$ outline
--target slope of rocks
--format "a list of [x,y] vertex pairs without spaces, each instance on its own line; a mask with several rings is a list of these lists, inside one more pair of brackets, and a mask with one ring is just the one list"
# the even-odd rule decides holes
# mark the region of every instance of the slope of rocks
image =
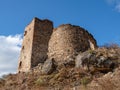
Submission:
[[119,77],[120,73],[120,64],[119,66],[120,58],[120,49],[119,47],[115,45],[112,45],[108,47],[103,47],[93,50],[89,50],[81,53],[80,51],[77,56],[72,57],[65,61],[61,64],[58,65],[55,61],[56,60],[52,59],[46,60],[44,64],[40,64],[36,67],[34,68],[30,71],[25,73],[11,74],[4,76],[0,80],[0,90],[81,90],[79,89],[85,90],[83,89],[92,90],[119,90],[120,88],[120,81]]

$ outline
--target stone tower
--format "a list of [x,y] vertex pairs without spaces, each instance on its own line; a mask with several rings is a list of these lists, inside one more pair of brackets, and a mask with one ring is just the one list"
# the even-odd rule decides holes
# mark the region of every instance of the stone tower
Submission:
[[47,57],[48,47],[48,43],[53,30],[53,23],[51,21],[47,20],[41,20],[37,18],[34,18],[32,21],[25,29],[23,41],[20,55],[19,60],[18,72],[25,72],[38,65],[38,63],[43,63],[44,61]]
[[64,24],[62,25],[57,28],[53,30],[53,33],[49,42],[49,44],[48,51],[49,49],[48,56],[50,58],[54,58],[57,62],[66,60],[73,56],[79,52],[83,52],[89,49],[95,49],[97,46],[96,41],[93,36],[84,29],[78,26],[76,26],[69,24]]

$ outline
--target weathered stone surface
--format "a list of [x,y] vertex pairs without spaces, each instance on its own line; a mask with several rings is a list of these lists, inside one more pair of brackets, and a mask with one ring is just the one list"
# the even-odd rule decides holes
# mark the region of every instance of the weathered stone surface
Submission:
[[51,38],[49,42],[49,46],[48,48],[49,52],[48,53],[48,57],[50,57],[55,58],[55,59],[57,62],[67,60],[67,57],[71,57],[78,53],[78,52],[82,52],[87,50],[90,49],[95,49],[97,47],[96,42],[92,35],[82,28],[81,27],[68,24],[64,24],[66,25],[62,25],[55,29],[53,31]]
[[75,60],[72,58],[67,59],[69,60],[63,61],[63,63],[65,66],[66,67],[75,67]]
[[83,68],[83,69],[92,71],[93,70],[97,70],[100,71],[98,70],[102,71],[106,71],[106,72],[114,69],[114,68],[117,64],[110,58],[108,57],[110,56],[106,57],[104,53],[101,52],[101,55],[99,51],[87,51],[83,53],[78,55],[76,58],[75,63],[76,61],[76,65],[74,65],[78,68]]
[[72,57],[78,54],[78,52],[83,52],[89,49],[93,49],[94,50],[97,46],[96,41],[90,33],[82,28],[81,27],[68,24],[62,25],[58,27],[59,28],[53,30],[53,24],[51,21],[44,19],[46,20],[41,20],[37,18],[34,18],[30,24],[25,28],[24,38],[23,40],[21,52],[19,60],[18,72],[24,72],[28,71],[33,68],[37,66],[40,63],[44,63],[44,61],[48,58],[54,58],[54,59],[57,63],[62,62],[67,66],[68,65],[69,67],[71,63],[72,65],[75,61],[73,61],[71,62],[70,57]]
[[44,64],[45,63],[40,63],[35,67],[30,70],[35,73],[41,73],[39,74],[43,73],[41,71]]
[[[119,79],[120,75],[120,67],[118,67],[118,68],[113,71],[115,72],[110,72],[106,74],[101,77],[94,80],[89,84],[88,83],[89,90],[119,90],[120,88],[120,77]],[[96,89],[97,88],[99,89]]]
[[41,71],[42,71],[42,74],[51,74],[55,69],[55,63],[54,59],[47,59],[44,64]]
[[91,65],[94,66],[96,62],[96,57],[94,53],[90,53],[89,51],[82,53],[77,56],[75,61],[76,63],[76,67],[79,68],[83,68],[89,70]]
[[47,20],[41,20],[37,18],[34,18],[30,24],[25,28],[25,30],[22,46],[21,53],[19,59],[18,73],[19,72],[24,72],[28,71],[32,68],[36,66],[40,63],[42,63],[46,60],[47,56],[48,48],[48,43],[53,30],[53,23],[51,21]]

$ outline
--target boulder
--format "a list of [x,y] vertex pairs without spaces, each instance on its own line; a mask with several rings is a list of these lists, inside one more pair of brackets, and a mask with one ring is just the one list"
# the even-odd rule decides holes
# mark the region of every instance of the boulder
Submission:
[[44,64],[41,71],[43,75],[44,74],[51,74],[55,69],[55,62],[53,58],[51,59],[47,59]]
[[93,70],[104,71],[106,72],[114,69],[115,65],[116,64],[112,61],[114,60],[109,59],[109,57],[105,57],[104,54],[102,54],[98,55],[98,52],[92,51],[94,52],[87,51],[86,52],[79,54],[78,55],[76,58],[75,63],[76,61],[75,66],[78,68],[80,68],[91,71]]
[[85,52],[80,54],[77,55],[79,56],[76,56],[75,65],[75,67],[80,68],[86,69],[89,70],[89,68],[92,64],[92,67],[96,62],[96,60],[95,53],[92,53],[88,51]]
[[113,61],[108,58],[107,58],[103,56],[102,56],[98,58],[97,59],[97,65],[96,66],[100,68],[104,67],[105,68],[114,68],[114,64],[115,65]]
[[68,59],[61,62],[58,62],[54,65],[58,66],[56,68],[57,71],[59,71],[64,68],[74,68],[75,66],[75,58],[73,57],[68,57],[70,58],[66,58]]

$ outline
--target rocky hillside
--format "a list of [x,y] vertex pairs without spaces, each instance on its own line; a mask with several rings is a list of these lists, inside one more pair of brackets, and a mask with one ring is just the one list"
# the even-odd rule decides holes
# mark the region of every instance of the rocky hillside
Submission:
[[120,73],[120,64],[119,66],[120,60],[120,47],[114,44],[112,44],[112,45],[100,47],[94,50],[88,50],[84,52],[80,52],[73,57],[68,58],[68,60],[64,61],[61,63],[57,64],[53,58],[47,60],[42,64],[38,64],[38,66],[37,66],[30,71],[25,73],[21,72],[21,73],[5,75],[0,79],[0,90],[120,90],[120,77],[119,79]]

